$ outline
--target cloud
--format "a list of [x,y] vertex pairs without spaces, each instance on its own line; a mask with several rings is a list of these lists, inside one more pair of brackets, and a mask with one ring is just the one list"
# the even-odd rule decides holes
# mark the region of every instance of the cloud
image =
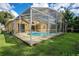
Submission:
[[48,3],[33,3],[32,7],[48,7]]
[[77,16],[79,15],[79,10],[73,9],[70,10],[74,13],[75,13],[76,17]]
[[0,3],[0,9],[6,11],[6,10],[10,10],[11,8],[11,6],[7,3]]
[[0,11],[6,11],[10,12],[16,17],[19,15],[13,10],[12,9],[12,8],[16,8],[12,5],[12,6],[8,3],[0,3]]
[[72,7],[74,8],[75,7],[79,6],[78,2],[77,4],[76,2]]
[[63,10],[63,9],[68,7],[70,4],[66,3],[57,3],[55,4],[50,4],[50,8],[57,10]]
[[14,10],[9,11],[16,17],[19,16]]
[[77,3],[76,3],[71,7],[74,9],[79,9],[79,4]]
[[79,15],[79,9],[78,11],[79,7],[79,4],[77,3],[71,3],[73,4],[69,3],[61,3],[53,4],[54,3],[50,4],[50,8],[54,9],[58,11],[64,11],[65,8],[67,8],[71,11],[75,13],[75,15]]

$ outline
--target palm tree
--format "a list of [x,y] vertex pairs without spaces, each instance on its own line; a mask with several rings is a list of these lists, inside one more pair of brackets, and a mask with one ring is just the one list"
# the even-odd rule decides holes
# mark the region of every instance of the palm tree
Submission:
[[77,16],[74,18],[75,22],[74,27],[75,31],[79,32],[79,16]]
[[65,27],[67,31],[69,27],[70,28],[71,28],[72,33],[74,29],[75,20],[74,19],[74,13],[67,9],[66,8],[64,12],[62,12],[62,13],[64,17],[64,19],[63,17],[64,21],[66,27]]

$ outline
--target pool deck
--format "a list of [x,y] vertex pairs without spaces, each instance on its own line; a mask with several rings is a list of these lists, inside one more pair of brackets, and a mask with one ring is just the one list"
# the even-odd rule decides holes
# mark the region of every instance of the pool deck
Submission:
[[28,35],[25,33],[20,33],[14,34],[15,36],[27,43],[32,46],[33,45],[38,43],[42,41],[42,40],[46,40],[53,37],[63,34],[61,31],[60,33],[52,34],[48,36],[41,36],[43,37],[39,36],[34,36],[30,37],[30,35]]

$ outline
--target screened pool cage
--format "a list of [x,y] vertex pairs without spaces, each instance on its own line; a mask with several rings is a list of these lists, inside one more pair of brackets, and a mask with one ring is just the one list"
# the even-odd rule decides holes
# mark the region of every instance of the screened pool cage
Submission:
[[45,40],[49,38],[59,34],[63,32],[64,30],[62,18],[62,15],[56,11],[49,8],[36,7],[33,7],[29,8],[18,17],[15,19],[14,24],[14,32],[16,35],[18,37],[24,41],[30,44],[31,45],[32,45],[41,41],[41,40]]

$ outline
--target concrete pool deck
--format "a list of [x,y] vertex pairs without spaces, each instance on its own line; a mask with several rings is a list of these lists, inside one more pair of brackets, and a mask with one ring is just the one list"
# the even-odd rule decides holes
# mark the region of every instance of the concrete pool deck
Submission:
[[30,37],[30,35],[28,35],[25,33],[20,33],[14,34],[16,37],[29,44],[29,45],[33,45],[38,43],[42,41],[42,40],[46,40],[50,38],[52,38],[59,35],[64,34],[62,32],[58,33],[52,34],[48,36],[34,36]]

